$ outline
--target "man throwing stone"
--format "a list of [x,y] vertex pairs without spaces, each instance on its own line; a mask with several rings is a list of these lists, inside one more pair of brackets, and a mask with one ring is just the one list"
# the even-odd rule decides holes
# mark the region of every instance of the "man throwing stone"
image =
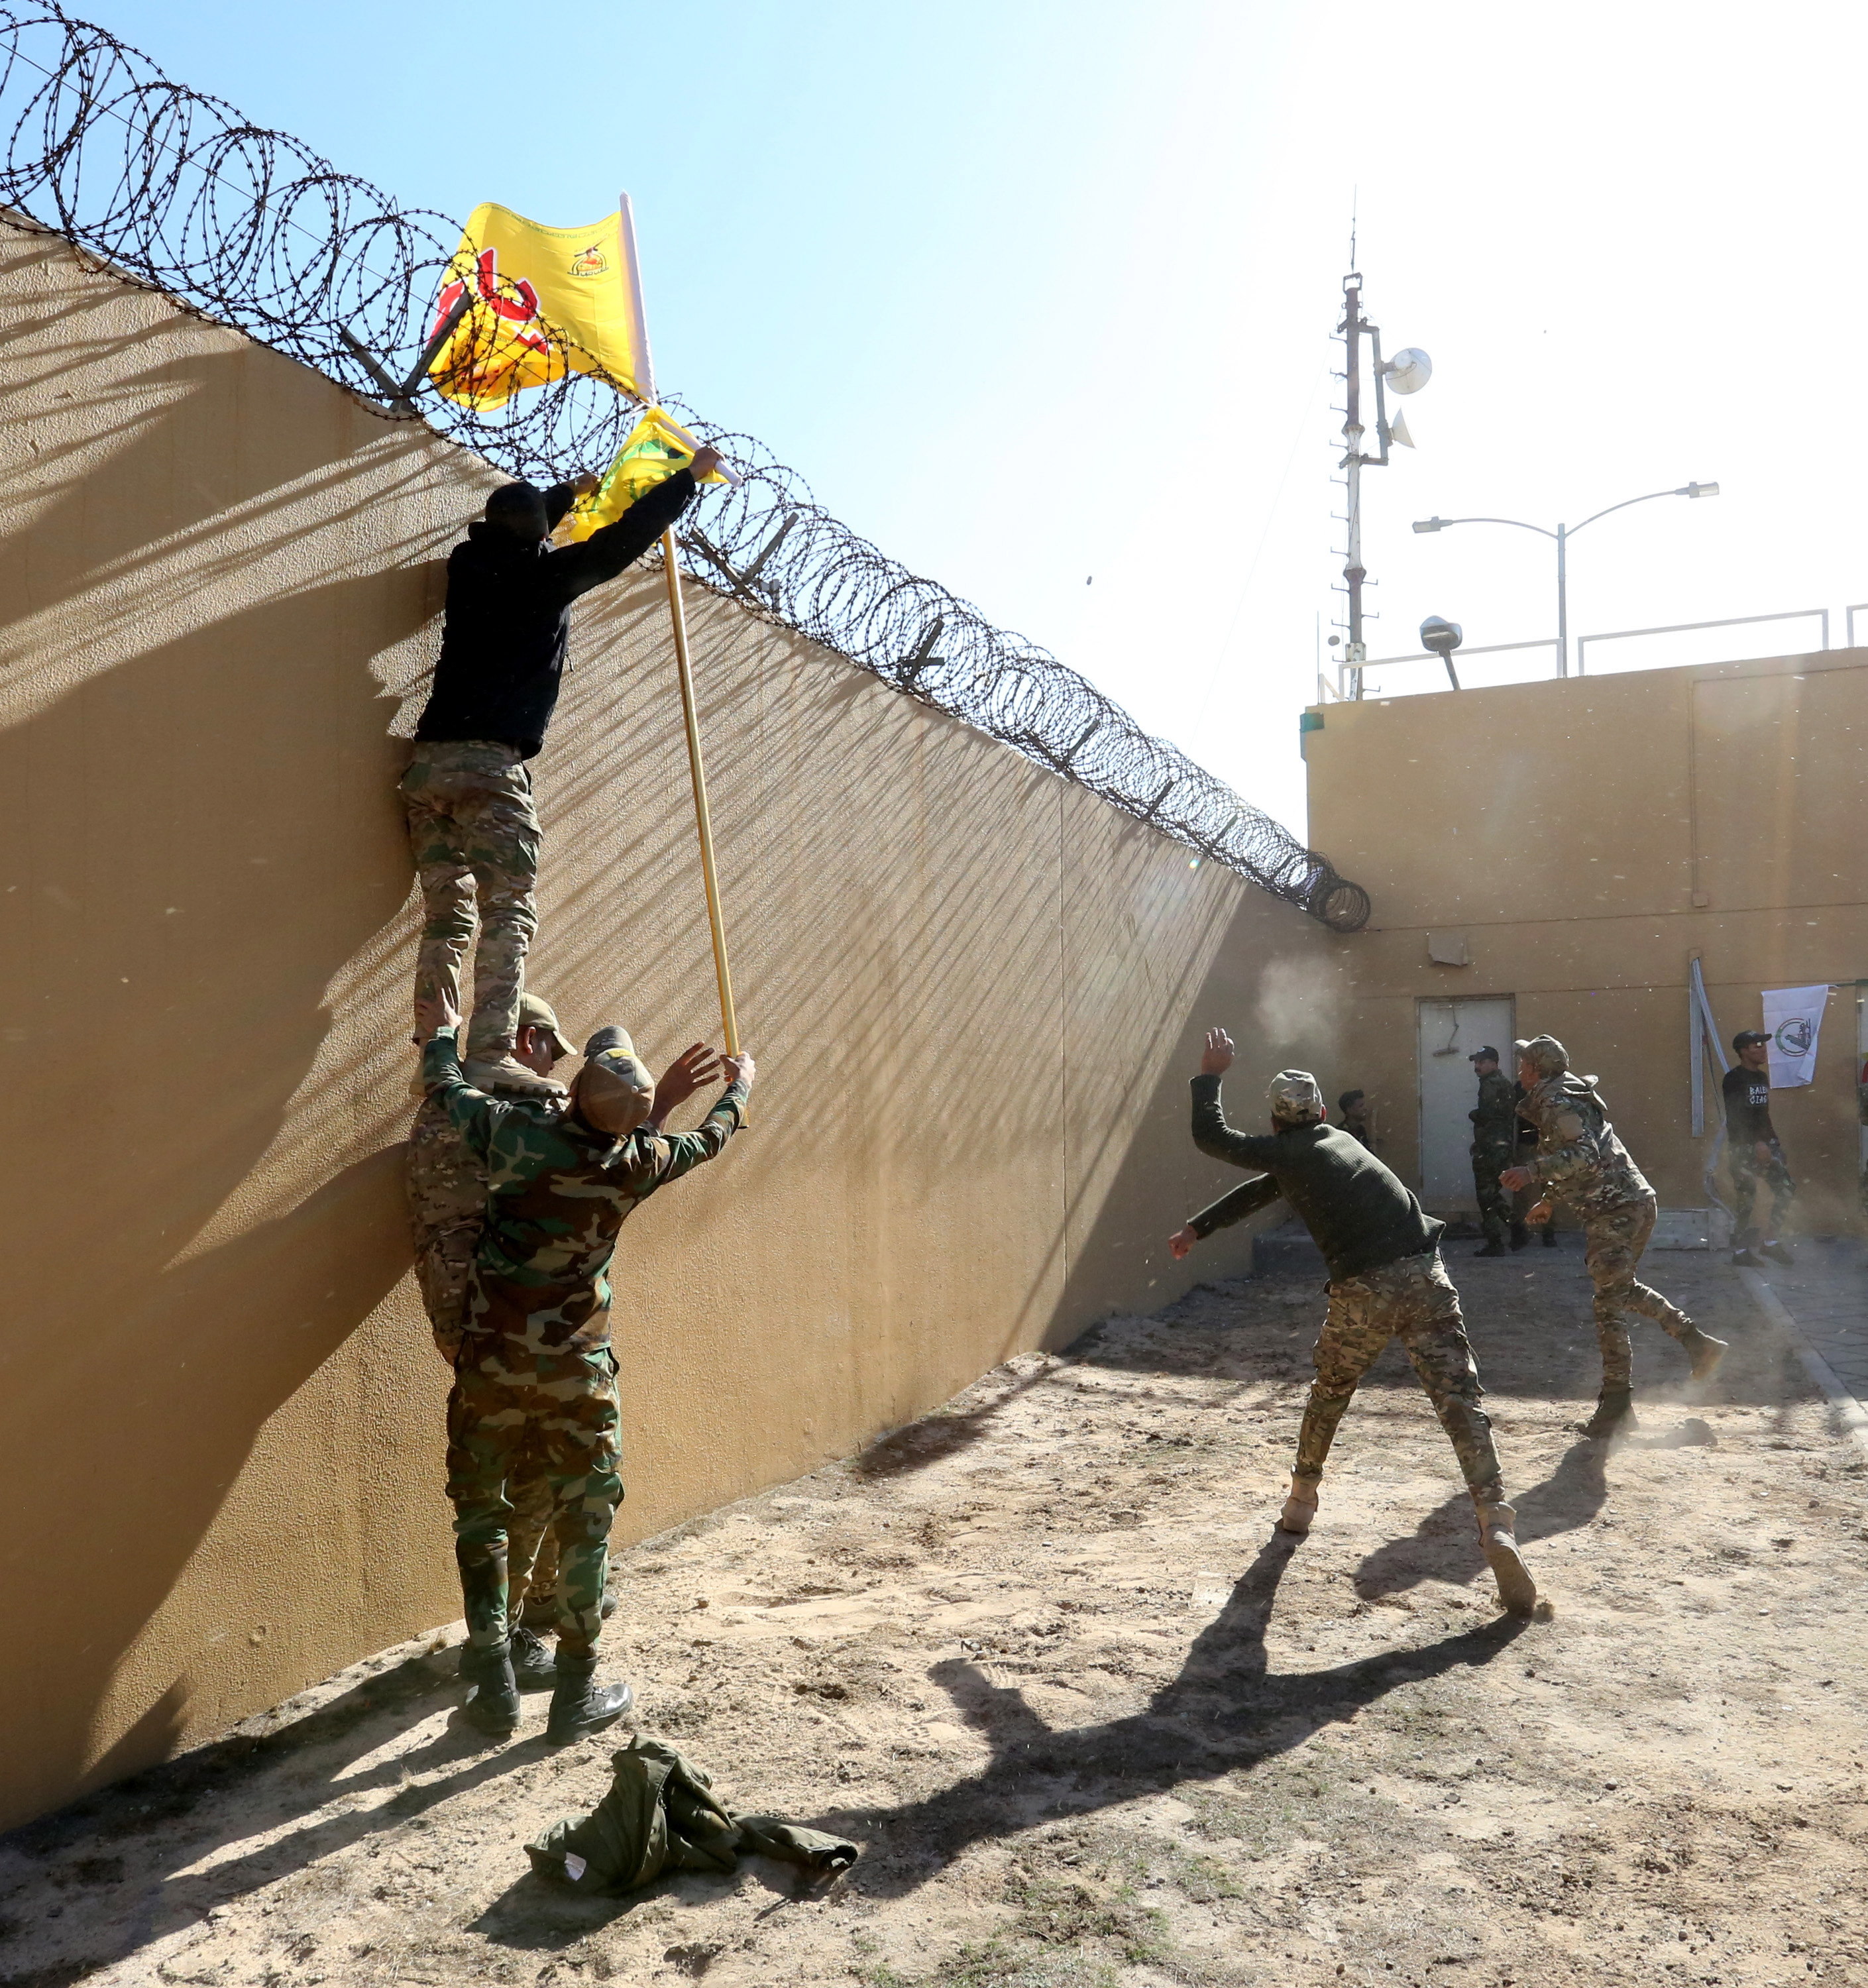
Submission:
[[1603,1364],[1600,1397],[1585,1434],[1603,1437],[1632,1420],[1632,1347],[1621,1314],[1630,1310],[1657,1322],[1687,1350],[1694,1379],[1710,1378],[1724,1355],[1725,1343],[1705,1334],[1662,1294],[1639,1282],[1635,1273],[1656,1222],[1657,1198],[1615,1134],[1592,1077],[1571,1074],[1566,1050],[1552,1036],[1542,1035],[1515,1044],[1519,1080],[1525,1091],[1518,1111],[1539,1134],[1535,1153],[1505,1172],[1504,1185],[1514,1192],[1536,1185],[1545,1196],[1529,1213],[1532,1222],[1548,1222],[1551,1192],[1570,1204],[1583,1221],[1586,1266],[1595,1287],[1594,1312]]
[[468,1281],[467,1315],[448,1409],[448,1479],[468,1637],[461,1670],[475,1686],[464,1709],[469,1721],[495,1737],[515,1730],[519,1714],[508,1616],[509,1486],[541,1468],[551,1488],[559,1557],[559,1637],[547,1738],[563,1744],[613,1723],[633,1701],[628,1685],[595,1685],[610,1526],[623,1494],[616,1362],[610,1347],[608,1270],[621,1225],[649,1195],[719,1153],[740,1124],[755,1070],[749,1054],[721,1059],[731,1080],[696,1132],[671,1135],[661,1131],[666,1113],[698,1086],[711,1053],[689,1051],[657,1087],[620,1027],[594,1035],[568,1095],[495,1098],[471,1087],[461,1073],[454,1009],[441,997],[418,1009],[417,1021],[433,1031],[424,1057],[424,1077],[489,1179],[485,1224]]
[[474,1009],[464,1047],[470,1079],[481,1086],[549,1091],[514,1054],[525,956],[536,925],[534,898],[541,837],[527,763],[541,751],[566,665],[569,606],[576,597],[622,573],[676,521],[720,457],[704,447],[691,465],[650,489],[620,518],[576,545],[554,549],[548,536],[593,477],[542,491],[528,482],[507,483],[491,493],[483,518],[449,556],[442,646],[409,767],[400,784],[425,906],[415,981],[417,1006],[439,996],[458,1006],[462,966],[478,915]]
[[1320,1478],[1336,1428],[1360,1381],[1391,1339],[1399,1337],[1454,1448],[1474,1503],[1482,1550],[1508,1610],[1528,1614],[1536,1603],[1535,1587],[1515,1543],[1515,1512],[1507,1503],[1480,1384],[1455,1290],[1439,1262],[1438,1241],[1444,1225],[1425,1214],[1416,1198],[1373,1153],[1328,1124],[1315,1078],[1302,1070],[1281,1071],[1269,1087],[1272,1131],[1252,1136],[1228,1127],[1222,1109],[1220,1080],[1233,1061],[1234,1045],[1224,1030],[1211,1030],[1192,1087],[1194,1143],[1211,1157],[1263,1172],[1194,1216],[1169,1239],[1173,1256],[1183,1259],[1198,1240],[1282,1197],[1303,1220],[1329,1268],[1329,1311],[1314,1353],[1316,1375],[1300,1428],[1291,1490],[1279,1524],[1288,1532],[1307,1533],[1316,1514]]

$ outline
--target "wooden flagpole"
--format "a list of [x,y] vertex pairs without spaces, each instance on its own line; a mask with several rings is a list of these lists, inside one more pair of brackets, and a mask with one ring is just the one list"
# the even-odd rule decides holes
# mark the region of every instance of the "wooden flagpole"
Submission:
[[[662,539],[665,578],[675,651],[705,893],[726,1052],[738,1054],[739,1041],[722,910],[720,900],[701,742],[699,732],[676,538],[671,528]],[[620,232],[627,268],[639,389],[651,404],[655,398],[631,204],[626,192],[620,196]]]

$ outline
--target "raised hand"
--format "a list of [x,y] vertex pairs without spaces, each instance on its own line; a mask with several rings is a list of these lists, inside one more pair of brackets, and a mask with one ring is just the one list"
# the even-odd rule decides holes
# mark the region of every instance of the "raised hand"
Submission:
[[690,1046],[675,1059],[657,1082],[655,1095],[658,1111],[672,1110],[721,1073],[718,1052],[706,1044],[697,1043]]
[[1223,1028],[1214,1028],[1208,1031],[1200,1067],[1201,1074],[1223,1075],[1234,1061],[1235,1046],[1228,1033]]

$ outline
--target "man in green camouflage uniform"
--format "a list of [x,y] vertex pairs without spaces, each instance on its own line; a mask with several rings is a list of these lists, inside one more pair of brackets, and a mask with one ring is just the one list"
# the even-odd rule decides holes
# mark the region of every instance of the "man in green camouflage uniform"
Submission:
[[1425,1214],[1415,1196],[1371,1151],[1327,1124],[1316,1080],[1305,1071],[1281,1071],[1269,1087],[1272,1128],[1268,1135],[1247,1135],[1226,1124],[1219,1081],[1233,1060],[1232,1043],[1223,1030],[1209,1031],[1199,1074],[1192,1080],[1194,1144],[1210,1156],[1263,1172],[1193,1217],[1169,1242],[1177,1260],[1211,1232],[1285,1198],[1311,1232],[1329,1267],[1329,1310],[1314,1352],[1316,1376],[1300,1427],[1291,1490],[1279,1523],[1285,1530],[1306,1534],[1316,1514],[1319,1483],[1336,1428],[1357,1385],[1391,1339],[1399,1337],[1451,1442],[1474,1502],[1482,1549],[1506,1608],[1522,1614],[1535,1605],[1535,1587],[1515,1543],[1515,1511],[1505,1503],[1501,1472],[1457,1293],[1439,1262],[1438,1241],[1445,1225]]
[[1480,1083],[1477,1107],[1468,1114],[1474,1129],[1471,1154],[1477,1201],[1485,1241],[1476,1256],[1495,1258],[1506,1254],[1506,1239],[1512,1219],[1512,1198],[1501,1184],[1500,1176],[1514,1159],[1517,1130],[1517,1113],[1513,1084],[1501,1071],[1498,1050],[1487,1046],[1468,1057]]
[[1604,1364],[1600,1398],[1586,1434],[1609,1435],[1632,1417],[1632,1346],[1621,1314],[1630,1310],[1657,1322],[1687,1350],[1694,1379],[1709,1378],[1721,1359],[1726,1344],[1705,1334],[1663,1295],[1638,1281],[1637,1270],[1656,1222],[1657,1198],[1615,1134],[1592,1077],[1572,1074],[1564,1046],[1545,1034],[1515,1045],[1524,1095],[1518,1111],[1539,1132],[1536,1152],[1505,1173],[1505,1185],[1513,1191],[1536,1185],[1546,1197],[1530,1214],[1531,1221],[1547,1220],[1552,1190],[1583,1218],[1586,1264],[1595,1288],[1594,1315]]
[[448,1409],[448,1479],[468,1637],[462,1671],[477,1685],[464,1709],[470,1721],[495,1736],[515,1729],[519,1709],[508,1630],[508,1486],[539,1468],[551,1486],[559,1557],[559,1637],[548,1737],[562,1743],[613,1723],[631,1703],[629,1688],[594,1685],[611,1523],[623,1494],[616,1363],[610,1347],[608,1270],[621,1225],[650,1195],[719,1153],[740,1124],[755,1070],[749,1055],[723,1059],[731,1082],[696,1132],[669,1135],[661,1130],[666,1114],[705,1080],[712,1053],[695,1046],[657,1087],[620,1028],[593,1036],[569,1095],[498,1099],[471,1088],[460,1070],[455,1013],[444,999],[422,1013],[434,1031],[424,1053],[424,1078],[488,1175],[486,1217],[468,1283],[467,1315]]
[[[484,1225],[488,1187],[485,1166],[465,1143],[440,1097],[426,1096],[410,1130],[406,1177],[417,1281],[437,1351],[453,1370],[466,1326],[468,1281]],[[550,1528],[554,1510],[551,1489],[542,1468],[530,1465],[508,1486],[506,1496],[514,1508],[508,1524],[508,1608],[515,1678],[521,1689],[550,1689],[556,1679],[552,1662],[533,1630],[556,1620],[556,1545]],[[549,1078],[556,1063],[574,1052],[549,1004],[529,991],[521,997],[514,1055],[540,1078]],[[515,1094],[495,1085],[493,1095]]]

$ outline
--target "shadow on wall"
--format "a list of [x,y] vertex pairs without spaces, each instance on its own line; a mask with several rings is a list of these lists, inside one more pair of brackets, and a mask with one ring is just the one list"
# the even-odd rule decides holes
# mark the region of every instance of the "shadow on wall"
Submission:
[[[12,313],[0,446],[24,465],[6,509],[4,695],[16,719],[0,732],[0,955],[5,961],[0,1044],[12,1127],[0,1178],[16,1249],[0,1359],[0,1441],[16,1487],[8,1579],[57,1633],[10,1640],[0,1670],[11,1724],[40,1734],[33,1775],[52,1794],[159,1756],[183,1720],[187,1688],[179,1679],[93,1763],[93,1723],[120,1665],[197,1549],[265,1423],[382,1302],[408,1266],[393,1128],[326,1153],[303,1193],[243,1208],[256,1168],[318,1085],[343,1087],[354,1073],[313,1071],[330,1048],[330,986],[403,912],[410,871],[390,792],[401,756],[377,674],[382,655],[427,618],[426,578],[409,568],[346,576],[330,543],[302,549],[262,598],[272,532],[228,532],[224,513],[310,478],[335,530],[423,460],[390,462],[353,409],[239,424],[207,415],[262,387],[316,404],[329,387],[252,348],[204,350],[163,323],[119,335],[127,309],[114,286]],[[304,1514],[275,1511],[278,1582],[316,1556]],[[8,241],[0,285],[62,249]]]

